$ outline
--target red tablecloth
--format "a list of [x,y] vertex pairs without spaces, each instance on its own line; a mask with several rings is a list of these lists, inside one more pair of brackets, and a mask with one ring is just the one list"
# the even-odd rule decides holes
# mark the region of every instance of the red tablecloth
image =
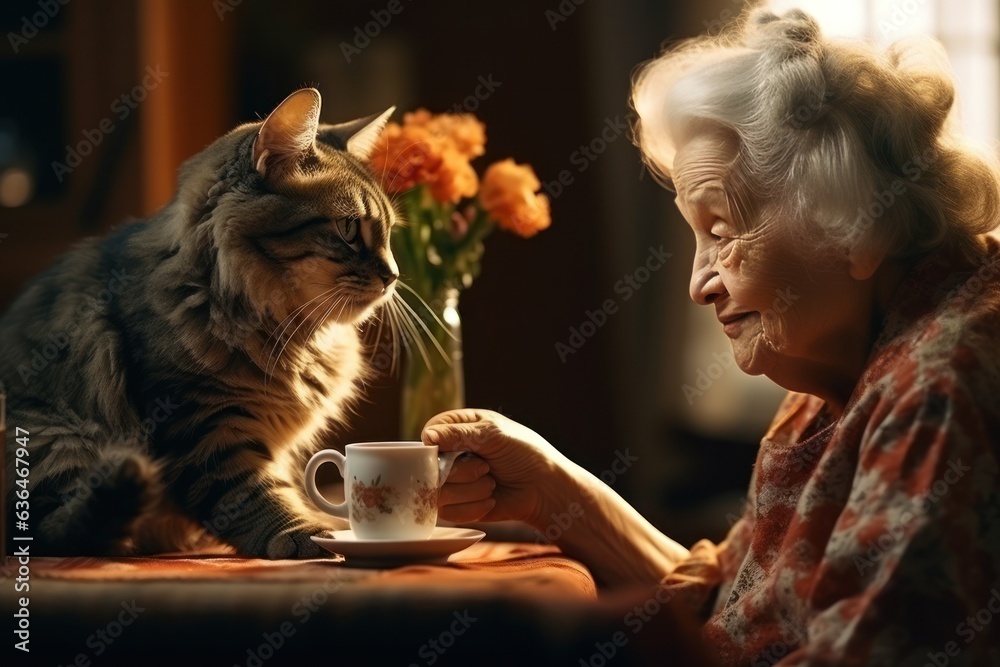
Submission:
[[[483,592],[554,598],[596,599],[596,584],[586,567],[562,555],[556,547],[534,544],[481,542],[451,556],[446,562],[408,565],[392,569],[365,569],[350,567],[338,557],[302,560],[273,560],[238,558],[226,553],[170,554],[157,557],[111,558],[31,558],[32,577],[77,581],[137,581],[199,580],[308,582],[333,578],[338,582],[364,587],[446,588],[459,592]],[[11,572],[12,561],[6,569]]]

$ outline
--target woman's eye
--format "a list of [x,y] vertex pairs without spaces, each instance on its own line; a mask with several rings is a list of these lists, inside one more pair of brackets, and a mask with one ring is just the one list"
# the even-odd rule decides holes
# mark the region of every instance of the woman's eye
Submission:
[[360,216],[352,215],[338,220],[337,223],[338,230],[343,240],[353,249],[358,250],[360,246],[359,238],[360,236]]
[[727,240],[731,238],[730,230],[728,230],[725,226],[717,225],[711,228],[709,232],[713,240],[716,241]]

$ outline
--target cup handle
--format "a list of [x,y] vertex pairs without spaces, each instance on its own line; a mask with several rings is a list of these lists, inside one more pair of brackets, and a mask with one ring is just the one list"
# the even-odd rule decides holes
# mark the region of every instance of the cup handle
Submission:
[[[345,519],[349,519],[349,510],[346,498],[346,478],[344,470],[345,458],[339,451],[328,449],[316,453],[309,461],[305,469],[305,484],[307,493],[313,502],[322,510],[336,517]],[[333,462],[338,468],[342,477],[345,477],[345,501],[338,504],[331,503],[321,495],[316,485],[315,478],[319,466],[328,462]]]
[[456,459],[466,452],[462,451],[454,451],[438,454],[438,461],[439,474],[438,483],[438,489],[442,488],[448,477]]

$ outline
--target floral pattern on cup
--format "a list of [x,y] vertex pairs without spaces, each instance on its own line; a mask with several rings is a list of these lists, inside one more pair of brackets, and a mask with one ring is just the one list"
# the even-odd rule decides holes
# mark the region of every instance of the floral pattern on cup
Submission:
[[391,485],[381,486],[381,474],[376,479],[372,480],[370,485],[366,484],[355,477],[351,491],[354,519],[360,522],[376,520],[376,513],[387,515],[393,513],[394,505],[398,503],[399,497],[398,491]]
[[412,499],[413,503],[413,512],[416,523],[424,525],[436,522],[436,515],[438,496],[438,490],[435,485],[431,485],[424,481],[415,486]]

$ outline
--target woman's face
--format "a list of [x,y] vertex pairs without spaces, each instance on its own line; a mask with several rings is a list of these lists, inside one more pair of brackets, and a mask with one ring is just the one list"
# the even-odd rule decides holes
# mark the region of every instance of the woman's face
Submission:
[[873,304],[872,291],[866,284],[851,277],[847,258],[832,251],[826,258],[807,251],[808,245],[794,238],[791,225],[783,225],[779,219],[749,220],[745,225],[731,212],[726,196],[727,176],[736,148],[734,140],[715,134],[697,134],[677,150],[673,178],[678,192],[677,205],[695,235],[696,248],[690,284],[690,296],[697,304],[714,306],[718,318],[732,344],[736,362],[743,371],[753,375],[764,374],[786,388],[803,391],[826,381],[827,376],[846,364],[853,370],[863,360],[868,348]]

